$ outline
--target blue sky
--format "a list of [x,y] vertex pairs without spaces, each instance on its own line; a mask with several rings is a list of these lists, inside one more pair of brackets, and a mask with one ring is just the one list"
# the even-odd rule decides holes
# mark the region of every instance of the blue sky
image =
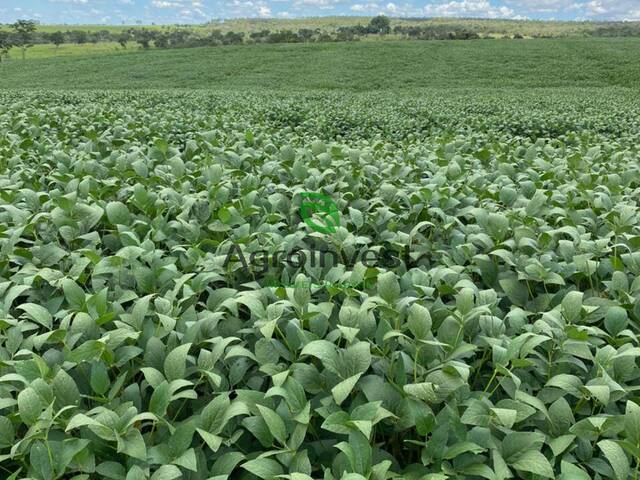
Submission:
[[582,20],[640,20],[640,0],[0,0],[0,23],[8,23],[20,18],[33,18],[45,23],[91,24],[176,23],[202,23],[212,19],[243,17],[294,17],[340,15],[369,15],[383,13],[390,16],[437,17],[472,17]]

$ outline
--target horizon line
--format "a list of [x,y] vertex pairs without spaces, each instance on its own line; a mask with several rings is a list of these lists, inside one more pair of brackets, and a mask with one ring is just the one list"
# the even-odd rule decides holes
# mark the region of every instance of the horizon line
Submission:
[[[89,22],[81,23],[49,23],[34,19],[24,18],[21,20],[32,20],[38,25],[47,27],[56,26],[79,26],[130,27],[155,26],[159,27],[168,26],[206,26],[213,23],[221,23],[237,21],[266,22],[289,22],[324,19],[370,19],[379,15],[346,15],[308,16],[282,18],[280,17],[237,17],[213,18],[207,21],[198,23],[168,23],[144,22],[140,21],[135,23],[93,23]],[[557,19],[513,18],[488,17],[428,16],[405,16],[383,15],[393,20],[416,21],[442,20],[447,21],[489,21],[505,23],[536,23],[559,24],[593,24],[640,23],[640,20],[627,20],[623,19],[617,20]],[[14,22],[0,22],[0,26],[11,26]]]

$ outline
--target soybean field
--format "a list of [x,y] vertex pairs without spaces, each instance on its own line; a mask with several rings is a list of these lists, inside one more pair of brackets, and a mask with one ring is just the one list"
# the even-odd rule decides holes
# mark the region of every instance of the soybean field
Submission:
[[325,92],[99,91],[3,91],[0,96],[0,469],[2,478],[143,480],[190,479],[384,480],[389,479],[637,479],[640,466],[640,223],[640,105],[634,90],[561,88],[554,90],[477,90],[473,92]]

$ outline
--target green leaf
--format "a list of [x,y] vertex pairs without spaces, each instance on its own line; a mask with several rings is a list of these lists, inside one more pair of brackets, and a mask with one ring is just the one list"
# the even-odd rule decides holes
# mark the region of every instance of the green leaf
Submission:
[[131,221],[130,213],[126,205],[121,202],[117,201],[113,201],[108,203],[105,209],[109,222],[113,225],[129,225]]
[[81,413],[77,413],[69,422],[65,430],[67,432],[73,429],[91,425],[96,426],[103,426],[101,423],[90,417]]
[[38,418],[44,409],[45,407],[44,401],[32,387],[28,387],[19,393],[17,398],[18,404],[18,411],[23,422],[27,425],[31,425],[35,424]]
[[506,236],[508,232],[509,228],[509,222],[508,218],[501,214],[497,213],[489,213],[487,220],[487,227],[488,231],[491,236],[499,241],[503,240]]
[[415,338],[422,340],[427,339],[431,331],[432,320],[428,309],[417,303],[413,303],[409,309],[408,318],[408,325],[409,329]]
[[165,381],[155,388],[149,402],[149,411],[159,417],[164,416],[171,401],[171,392],[169,383]]
[[325,340],[317,340],[310,342],[304,346],[300,354],[301,355],[308,355],[313,356],[321,360],[323,363],[334,362],[336,358],[336,346],[332,343]]
[[172,463],[179,466],[192,471],[195,472],[197,471],[197,461],[194,448],[189,448],[176,459]]
[[290,480],[313,480],[313,478],[308,475],[301,473],[300,473],[295,472],[290,474],[281,476],[280,478],[286,478]]
[[518,470],[532,473],[548,478],[555,478],[554,472],[552,466],[544,455],[537,451],[531,450],[523,453],[513,462],[509,464]]
[[53,467],[50,455],[46,445],[42,441],[38,440],[32,444],[30,451],[29,462],[31,467],[37,471],[42,479],[47,479],[54,478],[53,473]]
[[475,454],[483,453],[486,449],[472,442],[459,442],[449,447],[448,447],[443,457],[445,459],[454,459],[468,452]]
[[439,402],[439,397],[436,391],[437,387],[433,383],[427,382],[415,384],[410,384],[404,385],[403,390],[408,394],[418,398],[428,403],[433,404]]
[[177,347],[168,354],[164,362],[164,369],[166,378],[170,382],[174,380],[185,378],[186,368],[186,363],[188,352],[191,347],[191,342]]
[[517,411],[512,409],[496,408],[491,408],[490,410],[497,419],[499,424],[507,428],[511,428],[514,424],[516,420],[517,416]]
[[582,380],[578,377],[574,375],[566,374],[558,374],[551,378],[546,384],[547,388],[553,386],[571,394],[579,399],[582,395],[581,390],[583,384]]
[[588,385],[583,388],[592,396],[605,406],[609,403],[611,393],[609,387],[605,385]]
[[393,304],[399,298],[401,291],[396,275],[394,272],[389,271],[378,275],[377,284],[377,291],[379,296],[389,304]]
[[26,312],[28,318],[34,321],[47,328],[51,329],[53,324],[53,318],[49,311],[43,307],[39,305],[31,303],[26,303],[16,307]]
[[561,463],[561,474],[558,480],[591,480],[591,477],[583,470],[572,464],[568,462],[563,460]]
[[92,364],[91,371],[90,384],[94,392],[100,395],[104,395],[108,390],[110,386],[110,378],[106,367],[103,361],[97,361]]
[[199,428],[198,427],[197,431],[207,445],[214,453],[218,451],[224,439],[221,437],[208,432]]
[[284,473],[282,466],[277,462],[269,458],[259,458],[247,462],[242,465],[243,468],[259,478],[267,480],[273,479],[278,476]]
[[242,453],[233,451],[222,455],[215,461],[213,466],[211,470],[211,474],[216,475],[229,475],[233,470],[245,457]]
[[531,450],[540,450],[545,439],[544,434],[536,432],[529,432],[524,431],[520,432],[511,432],[506,435],[503,440],[502,443],[503,456],[507,462],[510,462],[517,458],[525,452]]
[[53,392],[57,400],[56,404],[61,407],[63,406],[74,405],[78,404],[80,397],[80,393],[76,384],[72,377],[71,377],[63,370],[59,370],[53,380],[52,385]]
[[623,307],[613,306],[608,309],[605,315],[604,323],[607,330],[611,335],[616,336],[623,330],[627,327],[628,323],[628,316],[627,312]]
[[142,468],[136,465],[134,465],[127,473],[126,479],[124,480],[147,480],[147,476]]
[[349,395],[362,375],[363,374],[359,373],[337,384],[331,391],[333,397],[337,405],[340,405]]
[[229,408],[231,404],[228,394],[220,394],[214,399],[203,409],[201,413],[202,427],[208,431],[218,434],[223,429],[228,418],[225,417],[225,413]]
[[640,445],[640,407],[635,403],[631,401],[627,401],[625,413],[625,431],[628,439],[635,445]]
[[144,461],[147,459],[147,452],[145,443],[141,433],[138,429],[132,428],[123,436],[118,436],[117,449],[117,453],[123,453],[131,457]]
[[555,457],[559,457],[574,441],[576,437],[575,435],[568,434],[553,439],[548,441],[549,446],[551,449]]
[[280,442],[280,444],[284,446],[286,444],[287,436],[286,427],[284,422],[278,414],[274,411],[268,408],[261,405],[256,405],[262,417],[266,423],[271,434],[274,438]]
[[630,467],[628,458],[620,445],[612,440],[602,440],[597,444],[610,464],[618,480],[625,480],[629,478]]
[[173,465],[162,465],[159,469],[155,471],[150,480],[172,480],[182,478],[182,474],[179,468]]
[[526,285],[514,278],[506,278],[499,280],[499,283],[502,288],[509,299],[513,304],[521,307],[525,306],[528,300],[528,291]]
[[581,292],[573,291],[566,294],[562,301],[562,311],[565,318],[569,323],[573,323],[580,318],[582,309],[583,293]]
[[81,287],[76,284],[73,280],[67,278],[62,281],[62,285],[65,297],[71,309],[78,311],[82,310],[85,304],[85,294]]

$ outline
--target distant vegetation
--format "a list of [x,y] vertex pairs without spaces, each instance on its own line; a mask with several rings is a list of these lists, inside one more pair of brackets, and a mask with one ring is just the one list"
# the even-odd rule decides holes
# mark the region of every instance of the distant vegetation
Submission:
[[222,23],[216,22],[198,26],[98,27],[41,26],[31,20],[21,20],[11,25],[0,26],[0,61],[16,48],[24,59],[29,49],[36,45],[52,45],[56,54],[61,45],[109,45],[123,50],[133,47],[144,49],[158,48],[162,49],[262,43],[317,43],[388,39],[431,40],[462,40],[494,38],[522,39],[526,38],[589,37],[621,37],[640,36],[640,22],[550,22],[458,19],[393,19],[383,16],[370,18],[351,18],[307,19],[280,21],[276,20],[235,20]]
[[55,57],[9,62],[1,66],[0,88],[127,89],[172,88],[289,90],[349,90],[353,91],[418,89],[427,87],[468,89],[510,87],[525,89],[540,87],[637,87],[640,76],[640,38],[567,38],[530,41],[483,40],[479,41],[395,41],[233,45],[228,47],[212,48],[208,47],[181,49],[122,50],[120,54],[83,55],[72,57]]

